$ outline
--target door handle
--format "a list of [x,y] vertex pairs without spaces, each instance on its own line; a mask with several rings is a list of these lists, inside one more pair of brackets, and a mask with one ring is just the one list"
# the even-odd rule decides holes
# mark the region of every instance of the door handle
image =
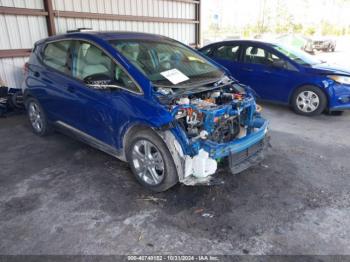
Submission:
[[36,77],[40,77],[40,73],[38,72],[34,72],[34,76]]
[[243,68],[244,71],[252,72],[253,70],[254,69],[248,68]]

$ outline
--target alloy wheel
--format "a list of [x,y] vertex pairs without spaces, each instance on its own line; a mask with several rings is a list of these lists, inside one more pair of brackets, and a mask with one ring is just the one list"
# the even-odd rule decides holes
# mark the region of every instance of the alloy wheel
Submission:
[[28,111],[29,119],[33,128],[38,132],[41,132],[43,128],[44,125],[42,115],[39,106],[35,103],[33,102],[29,104]]
[[150,141],[143,139],[137,141],[134,145],[132,149],[132,160],[137,176],[143,181],[148,184],[153,186],[158,185],[163,181],[165,173],[165,168],[163,158],[157,147]]

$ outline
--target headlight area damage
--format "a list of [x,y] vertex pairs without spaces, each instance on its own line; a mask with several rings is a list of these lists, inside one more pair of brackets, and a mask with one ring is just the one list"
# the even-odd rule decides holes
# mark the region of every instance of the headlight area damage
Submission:
[[174,159],[180,182],[188,185],[203,184],[212,184],[212,176],[216,171],[220,162],[228,162],[231,173],[236,174],[261,161],[267,144],[266,137],[268,122],[259,114],[253,95],[239,84],[229,83],[220,87],[204,91],[196,89],[181,95],[173,94],[168,106],[174,120],[168,127],[159,132],[167,145]]

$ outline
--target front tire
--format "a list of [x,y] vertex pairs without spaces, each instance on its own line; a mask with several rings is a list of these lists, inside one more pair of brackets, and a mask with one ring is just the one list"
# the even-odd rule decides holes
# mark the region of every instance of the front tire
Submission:
[[156,134],[151,130],[143,129],[136,133],[131,137],[126,150],[126,157],[132,171],[139,183],[148,189],[157,192],[161,192],[167,190],[178,182],[178,176],[174,162],[174,161],[164,141]]
[[313,116],[321,114],[326,108],[327,104],[327,98],[323,91],[317,87],[313,86],[302,86],[295,91],[293,95],[291,103],[294,111],[298,114],[308,116]]
[[48,135],[51,131],[51,127],[48,122],[46,115],[42,107],[38,101],[34,98],[28,98],[25,103],[27,111],[28,119],[31,125],[33,131],[36,135],[43,136]]

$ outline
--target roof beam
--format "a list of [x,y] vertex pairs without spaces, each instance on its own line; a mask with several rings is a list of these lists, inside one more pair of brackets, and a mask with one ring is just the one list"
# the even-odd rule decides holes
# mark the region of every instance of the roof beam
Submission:
[[112,20],[129,21],[152,22],[175,23],[198,23],[200,22],[194,19],[173,18],[159,17],[143,16],[121,15],[114,14],[94,13],[85,12],[65,11],[59,11],[55,10],[53,14],[57,17],[80,18],[89,19]]
[[48,14],[46,18],[47,28],[49,37],[56,34],[56,31],[54,19],[54,12],[53,7],[52,0],[43,0],[44,5],[45,9],[45,10]]
[[47,16],[48,14],[49,13],[45,11],[40,9],[19,8],[14,7],[10,7],[0,6],[0,14],[9,15],[19,15],[38,16]]
[[200,0],[174,0],[172,1],[178,2],[182,2],[195,4],[199,4],[200,2]]
[[0,58],[4,58],[19,57],[26,57],[30,56],[31,52],[31,49],[6,49],[4,50],[0,50]]

